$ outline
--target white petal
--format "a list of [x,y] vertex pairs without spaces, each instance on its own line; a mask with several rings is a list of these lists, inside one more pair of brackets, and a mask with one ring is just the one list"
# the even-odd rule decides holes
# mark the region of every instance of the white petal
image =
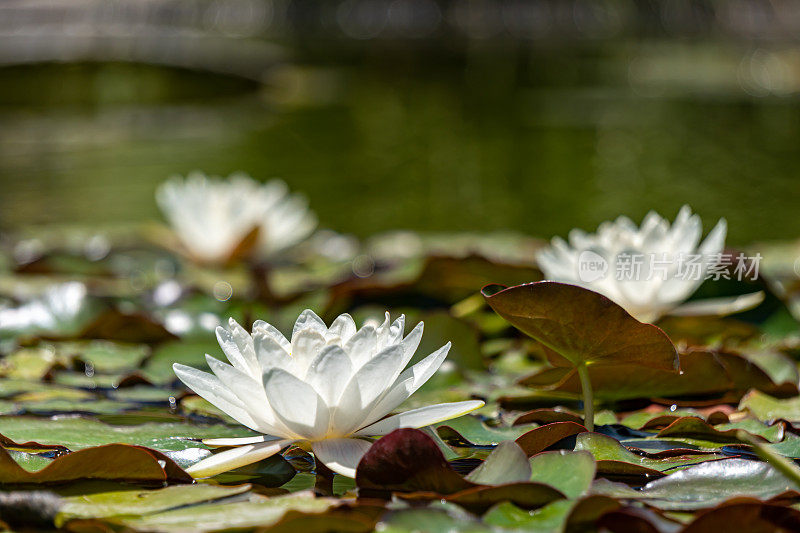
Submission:
[[229,361],[235,368],[256,378],[260,375],[260,370],[256,359],[251,337],[242,327],[231,318],[229,322],[229,328],[227,329],[219,325],[216,329],[216,334],[219,344]]
[[262,320],[256,320],[253,325],[253,332],[262,329],[284,348],[287,353],[291,353],[291,344],[279,330],[270,324]]
[[335,406],[345,387],[348,383],[352,375],[352,366],[349,357],[340,346],[332,345],[324,348],[309,366],[305,381],[313,387],[329,407]]
[[388,391],[404,366],[403,356],[404,354],[402,345],[394,345],[383,350],[357,370],[350,381],[356,382],[361,394],[360,406],[366,413],[372,407],[372,403]]
[[248,411],[240,399],[222,384],[216,376],[179,363],[174,363],[173,368],[176,375],[187,387],[241,424],[259,432],[268,433],[270,428],[261,421],[256,420]]
[[405,315],[400,315],[390,327],[388,337],[386,344],[389,345],[398,343],[402,341],[404,335],[405,329]]
[[292,361],[290,354],[291,346],[287,343],[285,347],[268,330],[262,328],[254,329],[253,339],[256,356],[261,369],[262,373],[274,367],[287,369],[290,365]]
[[370,325],[365,325],[352,336],[345,344],[344,348],[350,357],[353,364],[353,368],[357,370],[359,368],[373,357],[377,352],[377,336],[376,329]]
[[411,359],[418,348],[423,335],[424,323],[420,321],[402,341],[405,353],[406,363],[411,360]]
[[277,453],[284,447],[290,444],[291,440],[279,440],[255,444],[245,445],[215,454],[185,470],[194,478],[201,478],[213,476],[233,469],[248,465],[267,458]]
[[514,440],[502,441],[478,467],[467,475],[466,479],[474,483],[489,485],[530,481],[531,467],[527,455]]
[[264,386],[269,402],[278,418],[292,431],[299,437],[308,438],[315,438],[326,434],[329,416],[329,410],[322,399],[311,386],[285,370],[279,369],[273,369],[264,374]]
[[317,441],[311,443],[312,449],[317,460],[320,461],[333,471],[350,478],[355,478],[356,468],[360,460],[373,444],[365,440],[348,438],[340,439],[329,439]]
[[316,330],[324,336],[328,329],[323,320],[310,309],[305,309],[299,316],[294,325],[292,335],[292,342],[294,342],[295,335],[301,331],[310,328]]
[[413,376],[414,380],[414,388],[412,393],[424,384],[438,369],[444,361],[448,353],[451,346],[450,341],[448,343],[411,367],[403,372],[398,378],[398,382]]
[[258,436],[235,438],[218,438],[202,439],[203,444],[210,446],[222,447],[239,446],[251,444],[256,444],[266,442],[271,442],[283,440],[278,437],[267,435],[258,435]]
[[697,251],[701,255],[706,256],[716,254],[723,251],[727,230],[727,223],[724,218],[719,220],[716,226],[714,227],[700,246]]
[[440,404],[419,408],[395,415],[379,421],[358,431],[354,434],[360,436],[385,435],[398,428],[419,428],[461,416],[481,407],[486,404],[478,399],[460,402]]
[[698,300],[686,303],[671,311],[669,314],[677,316],[723,316],[740,312],[756,307],[764,300],[765,296],[763,290],[758,292],[737,296],[706,299]]
[[357,331],[356,325],[353,319],[349,314],[345,313],[335,319],[328,330],[328,336],[336,336],[340,338],[342,343],[346,343]]
[[234,394],[241,402],[254,419],[265,424],[270,429],[266,433],[281,432],[282,427],[276,427],[276,419],[273,411],[268,402],[262,385],[254,380],[248,375],[231,366],[220,361],[207,354],[206,359],[208,365],[224,386]]
[[331,407],[331,433],[338,435],[348,435],[365,424],[364,422],[367,411],[361,407],[361,392],[359,388],[357,380],[351,379],[339,398],[336,406]]
[[292,372],[300,378],[304,378],[308,367],[326,344],[324,333],[314,328],[305,328],[294,333],[292,339]]
[[384,417],[401,404],[416,391],[413,375],[406,378],[407,379],[400,380],[394,385],[390,389],[371,409],[368,413],[366,417],[358,421],[357,425],[362,426],[370,424]]

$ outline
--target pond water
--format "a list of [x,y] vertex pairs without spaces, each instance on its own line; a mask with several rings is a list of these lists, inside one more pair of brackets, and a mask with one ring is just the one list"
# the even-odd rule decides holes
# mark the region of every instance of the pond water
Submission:
[[476,48],[457,58],[425,53],[363,54],[347,61],[313,58],[276,67],[263,84],[204,73],[126,64],[54,64],[0,69],[0,223],[4,229],[47,223],[110,225],[135,223],[159,217],[152,195],[157,184],[170,175],[200,169],[210,173],[247,172],[257,178],[281,177],[307,195],[323,226],[362,236],[393,229],[432,231],[513,230],[543,237],[566,233],[572,227],[594,228],[600,221],[625,213],[639,220],[651,207],[672,218],[683,203],[689,203],[706,220],[706,230],[721,215],[730,221],[730,243],[800,237],[800,105],[794,85],[772,86],[753,51],[703,45],[686,48],[672,44],[647,47],[617,44],[590,49],[553,49],[535,52],[509,47]]

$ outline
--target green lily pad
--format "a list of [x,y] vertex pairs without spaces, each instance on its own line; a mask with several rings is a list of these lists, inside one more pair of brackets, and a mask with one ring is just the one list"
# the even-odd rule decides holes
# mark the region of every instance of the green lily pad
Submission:
[[174,509],[138,517],[120,517],[108,521],[138,530],[172,532],[196,531],[200,532],[241,528],[267,527],[277,523],[288,512],[293,510],[306,513],[323,512],[336,504],[337,500],[325,498],[317,498],[310,492],[302,492],[284,496],[270,497],[249,493],[242,501],[224,502],[211,502]]
[[749,496],[767,499],[787,491],[794,489],[794,484],[766,463],[746,459],[730,458],[695,465],[646,484],[641,490],[627,490],[623,487],[606,484],[596,484],[592,490],[611,496],[632,499],[641,499],[661,509],[676,510],[690,510],[713,506],[733,497]]
[[682,456],[673,456],[660,459],[651,458],[633,453],[616,440],[605,435],[587,432],[577,436],[575,451],[585,450],[591,453],[597,462],[597,472],[605,474],[627,474],[660,477],[662,473],[676,469],[683,468],[703,462],[715,459],[715,456],[702,455]]
[[514,440],[538,426],[537,424],[527,424],[509,427],[502,426],[496,427],[489,427],[479,419],[469,414],[461,417],[443,422],[435,425],[438,434],[445,439],[461,440],[474,445],[496,445],[503,441]]
[[596,463],[593,455],[586,451],[576,451],[572,452],[561,450],[556,451],[543,452],[530,458],[531,475],[530,480],[550,485],[562,492],[567,498],[575,499],[583,495],[590,487],[596,471]]
[[155,490],[142,490],[131,487],[126,490],[115,490],[65,496],[56,524],[61,524],[72,519],[105,518],[117,516],[126,516],[147,515],[180,507],[231,497],[247,492],[251,486],[246,484],[234,487],[229,487],[204,484],[178,485]]
[[784,419],[790,421],[800,421],[800,397],[796,397],[784,399],[778,399],[757,390],[753,390],[744,396],[739,403],[739,410],[747,410],[759,419],[765,421],[769,421],[779,419]]

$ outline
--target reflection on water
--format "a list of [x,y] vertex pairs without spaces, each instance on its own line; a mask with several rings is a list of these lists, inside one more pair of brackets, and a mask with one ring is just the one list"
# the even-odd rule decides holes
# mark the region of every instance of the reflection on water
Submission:
[[224,174],[241,169],[260,179],[278,176],[307,195],[323,226],[362,236],[395,228],[422,230],[517,230],[545,237],[566,233],[573,225],[591,229],[600,221],[624,213],[640,219],[650,207],[672,218],[681,204],[689,202],[709,226],[721,215],[729,219],[731,243],[800,236],[797,206],[800,199],[800,113],[790,69],[777,79],[757,56],[743,71],[742,54],[711,48],[675,66],[675,49],[647,51],[607,46],[602,52],[558,51],[523,56],[512,50],[476,50],[460,65],[428,64],[419,57],[389,65],[367,59],[357,65],[286,66],[276,71],[264,88],[233,79],[184,71],[121,64],[23,67],[0,70],[0,221],[5,229],[33,223],[75,222],[89,224],[129,223],[159,217],[153,197],[155,186],[169,175],[197,169]]

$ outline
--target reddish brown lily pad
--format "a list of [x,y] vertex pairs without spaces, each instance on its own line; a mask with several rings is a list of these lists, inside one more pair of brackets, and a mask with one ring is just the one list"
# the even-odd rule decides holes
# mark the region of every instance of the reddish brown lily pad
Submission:
[[60,483],[90,479],[98,479],[150,483],[154,482],[191,483],[193,479],[168,457],[160,452],[143,447],[123,444],[111,444],[79,450],[57,458],[40,470],[32,472],[23,469],[9,454],[5,449],[0,448],[0,483],[9,484],[33,484]]
[[604,296],[592,291],[573,285],[548,281],[543,281],[510,287],[495,285],[484,287],[482,294],[489,305],[508,322],[562,357],[565,364],[573,365],[590,364],[638,365],[665,370],[678,370],[677,352],[667,335],[656,326],[639,322],[620,306]]
[[422,491],[449,494],[477,486],[462,477],[451,467],[434,441],[422,431],[415,429],[397,429],[375,442],[357,465],[356,484],[360,489],[408,492]]
[[517,438],[516,442],[525,452],[530,457],[548,448],[562,439],[585,432],[586,428],[582,425],[574,422],[555,422],[534,429]]

